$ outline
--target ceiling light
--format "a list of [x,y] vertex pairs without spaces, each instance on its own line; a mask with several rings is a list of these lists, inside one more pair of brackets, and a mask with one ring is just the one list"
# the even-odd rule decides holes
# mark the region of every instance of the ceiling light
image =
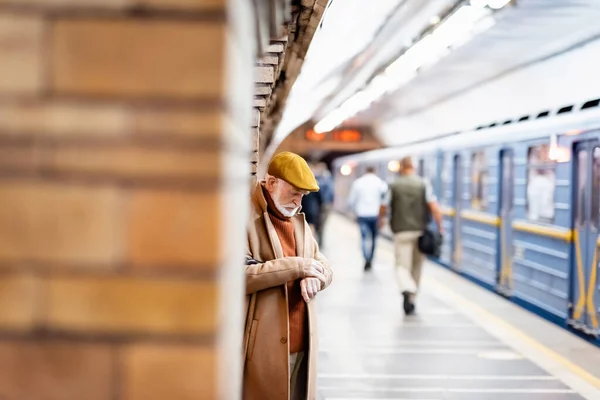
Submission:
[[466,43],[476,35],[492,27],[495,23],[491,9],[484,6],[488,5],[493,8],[500,8],[509,3],[511,0],[472,0],[470,5],[461,6],[445,20],[441,21],[439,16],[432,18],[430,22],[437,25],[433,31],[412,45],[380,74],[371,81],[367,87],[353,95],[313,127],[316,133],[321,133],[330,131],[354,115],[367,108],[375,101],[387,92],[396,90],[416,77],[420,70],[438,62],[452,51]]
[[352,168],[350,165],[346,164],[345,164],[340,167],[340,172],[343,176],[347,176],[351,174],[352,172]]
[[400,171],[400,163],[397,161],[393,160],[388,163],[388,170],[391,172],[396,172]]

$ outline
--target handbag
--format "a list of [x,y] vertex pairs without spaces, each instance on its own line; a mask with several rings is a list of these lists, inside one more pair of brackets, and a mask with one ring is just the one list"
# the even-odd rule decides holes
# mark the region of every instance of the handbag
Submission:
[[424,222],[425,228],[422,235],[418,239],[417,246],[420,252],[425,255],[436,258],[439,258],[441,254],[441,249],[443,238],[439,232],[431,230],[428,226],[432,220],[431,211],[426,200],[426,188],[424,183],[423,188],[423,196],[424,206],[427,211]]
[[439,232],[430,230],[431,229],[426,228],[423,233],[418,239],[418,243],[417,243],[419,251],[424,254],[435,258],[439,258],[441,254],[441,246],[443,241],[443,237]]

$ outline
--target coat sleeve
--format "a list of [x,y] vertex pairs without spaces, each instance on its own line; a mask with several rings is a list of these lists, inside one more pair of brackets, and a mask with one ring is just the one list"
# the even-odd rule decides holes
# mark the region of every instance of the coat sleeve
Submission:
[[[323,290],[329,286],[332,282],[333,272],[331,268],[330,264],[328,260],[320,251],[319,246],[316,240],[311,236],[311,240],[313,241],[313,245],[314,251],[313,258],[318,261],[323,265],[324,269],[324,274],[326,278],[326,282],[321,285],[321,290]],[[305,229],[310,229],[307,225]]]
[[265,262],[261,262],[253,259],[251,254],[247,251],[245,268],[246,282],[246,294],[251,294],[266,289],[282,285],[302,277],[302,273],[306,259],[299,257],[286,257]]
[[315,258],[318,261],[323,265],[324,269],[324,273],[326,278],[326,282],[322,285],[321,290],[323,290],[328,287],[331,283],[332,282],[333,272],[331,268],[330,264],[326,257],[318,250],[318,245],[315,244],[317,247]]

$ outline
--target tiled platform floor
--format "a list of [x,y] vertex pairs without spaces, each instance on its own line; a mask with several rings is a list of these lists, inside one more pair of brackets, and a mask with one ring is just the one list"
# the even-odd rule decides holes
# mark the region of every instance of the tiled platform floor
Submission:
[[[390,242],[380,241],[374,269],[366,274],[362,268],[358,229],[351,221],[337,215],[331,215],[326,230],[324,252],[333,263],[335,274],[334,284],[319,296],[319,400],[367,399],[423,399],[480,400],[485,399],[540,400],[600,398],[600,390],[571,371],[560,371],[561,364],[530,351],[531,345],[518,343],[508,327],[493,325],[493,317],[478,317],[475,311],[478,304],[491,309],[494,302],[508,303],[515,313],[526,313],[500,298],[433,264],[427,264],[422,290],[418,297],[417,316],[404,317],[393,271],[393,255]],[[600,350],[566,333],[595,357],[600,357]],[[531,314],[531,319],[544,324]],[[553,376],[546,371],[558,371]],[[575,387],[580,380],[582,388]]]

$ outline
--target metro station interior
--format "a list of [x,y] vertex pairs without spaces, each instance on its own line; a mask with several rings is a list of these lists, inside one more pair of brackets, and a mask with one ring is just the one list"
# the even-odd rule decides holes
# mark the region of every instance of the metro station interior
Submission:
[[[600,399],[600,78],[600,1],[594,0],[299,0],[0,0],[0,400],[367,400],[517,400]],[[412,273],[416,289],[402,290],[407,234],[415,231],[412,261],[424,259]],[[426,232],[439,239],[437,252],[424,258],[420,239]],[[375,195],[377,212],[366,216],[356,202]],[[422,210],[429,216],[422,228],[400,229]],[[366,177],[380,186],[360,186]]]

